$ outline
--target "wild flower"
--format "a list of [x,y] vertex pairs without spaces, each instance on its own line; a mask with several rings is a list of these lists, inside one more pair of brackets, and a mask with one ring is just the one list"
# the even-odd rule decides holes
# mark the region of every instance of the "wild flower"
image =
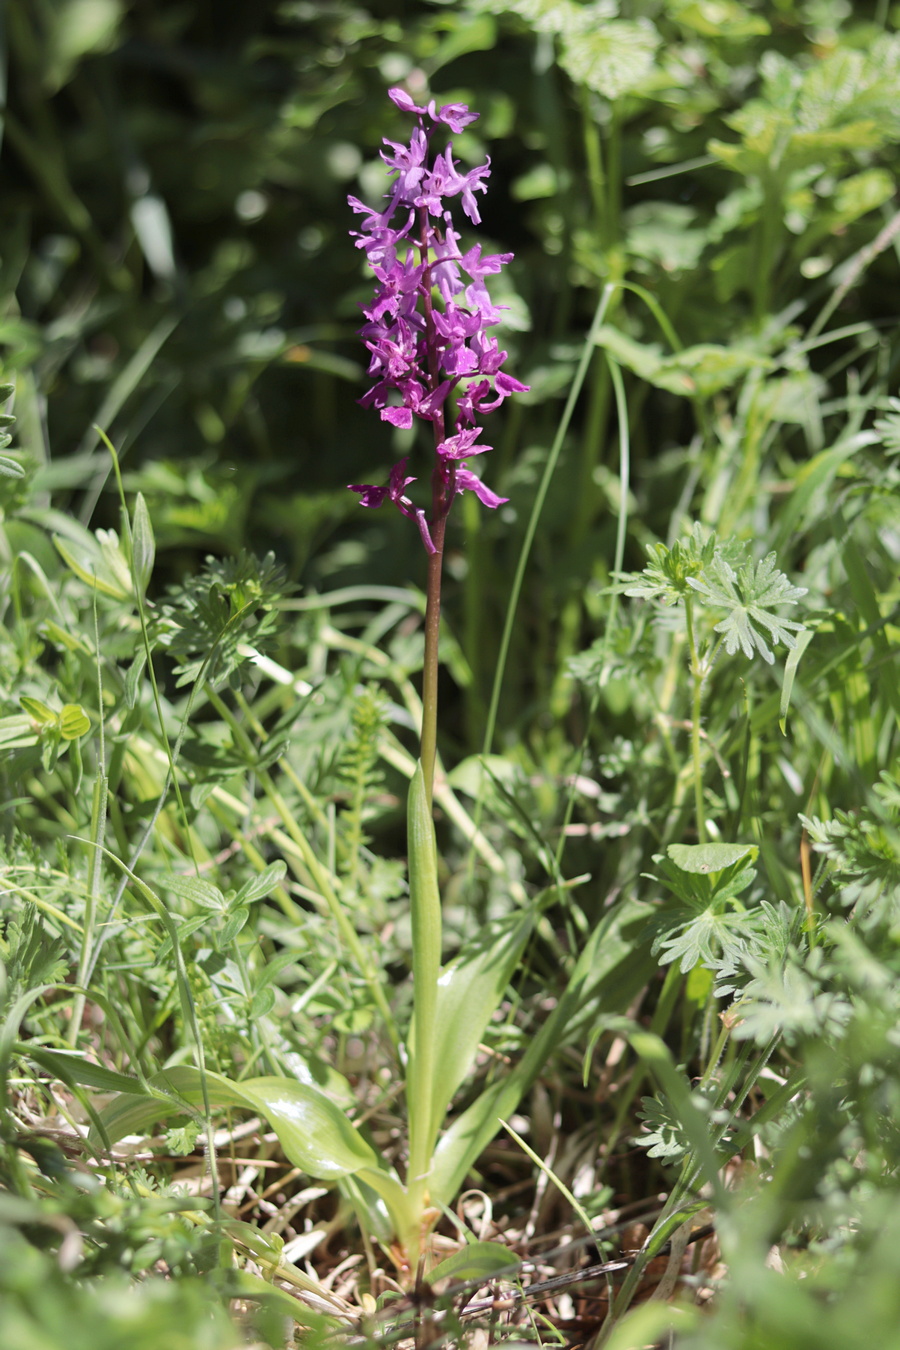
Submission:
[[367,322],[359,331],[370,354],[369,374],[376,380],[359,403],[378,410],[382,419],[399,428],[411,429],[414,416],[432,424],[435,450],[430,517],[405,494],[415,478],[406,475],[406,458],[392,468],[387,486],[351,485],[365,507],[380,507],[387,499],[418,524],[426,549],[431,555],[442,551],[444,522],[456,493],[471,489],[487,507],[496,508],[507,500],[493,492],[465,462],[492,449],[481,441],[480,419],[500,406],[508,395],[528,388],[501,369],[507,354],[486,330],[499,322],[502,308],[493,303],[485,282],[514,256],[508,253],[483,256],[478,242],[463,252],[447,201],[459,196],[463,212],[474,225],[481,223],[476,194],[485,192],[491,161],[462,173],[449,145],[442,152],[430,155],[432,137],[444,126],[455,136],[478,117],[463,104],[417,106],[406,92],[394,87],[388,94],[397,107],[418,119],[407,146],[386,139],[382,159],[396,176],[388,193],[388,207],[381,213],[350,195],[349,204],[362,217],[360,230],[351,232],[378,282],[372,302],[361,306]]

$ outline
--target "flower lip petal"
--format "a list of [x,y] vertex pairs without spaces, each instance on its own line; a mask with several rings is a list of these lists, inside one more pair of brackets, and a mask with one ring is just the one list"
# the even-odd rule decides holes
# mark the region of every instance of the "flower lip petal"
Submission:
[[412,412],[409,408],[403,407],[390,406],[380,410],[380,416],[382,420],[388,422],[396,427],[407,430],[412,427]]
[[361,499],[359,504],[364,507],[375,508],[380,507],[391,490],[386,486],[379,487],[372,485],[356,485],[350,484],[347,489],[360,494]]
[[472,490],[483,504],[490,508],[495,509],[510,499],[498,496],[471,471],[463,468],[458,468],[456,472],[456,486],[458,490]]

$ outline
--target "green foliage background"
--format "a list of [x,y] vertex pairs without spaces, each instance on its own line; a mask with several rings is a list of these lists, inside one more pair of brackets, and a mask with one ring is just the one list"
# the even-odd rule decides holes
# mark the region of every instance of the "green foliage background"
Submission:
[[[375,1060],[391,1061],[374,1028],[377,980],[403,988],[409,956],[400,808],[414,745],[423,563],[418,535],[397,515],[361,511],[345,483],[382,479],[394,459],[426,448],[356,406],[366,382],[356,303],[368,293],[345,196],[378,197],[380,141],[409,132],[385,90],[400,81],[480,111],[459,151],[493,166],[481,240],[516,257],[503,280],[509,368],[532,388],[492,418],[488,481],[511,502],[495,514],[459,503],[447,560],[441,747],[452,787],[441,803],[442,884],[451,952],[478,926],[531,902],[540,918],[507,1022],[491,1029],[491,1048],[516,1060],[600,917],[621,904],[621,927],[563,1036],[553,1084],[570,1131],[640,1139],[663,1165],[691,1170],[694,1109],[720,1149],[733,1137],[760,1169],[752,1200],[719,1216],[735,1277],[710,1324],[685,1328],[686,1345],[800,1346],[808,1324],[835,1346],[893,1343],[899,1281],[884,1217],[897,1195],[898,633],[897,299],[900,42],[897,7],[830,0],[510,0],[387,5],[133,0],[8,0],[0,20],[6,99],[0,167],[0,345],[22,477],[1,477],[4,925],[3,1111],[2,1227],[15,1257],[0,1274],[0,1302],[53,1347],[90,1316],[120,1337],[173,1340],[182,1321],[215,1346],[233,1343],[203,1289],[239,1296],[237,1277],[210,1230],[200,1242],[150,1176],[93,1187],[39,1142],[47,1082],[22,1046],[87,1049],[113,1068],[150,1076],[202,1040],[211,1069],[294,1072],[300,1055],[337,1100],[361,1035]],[[584,1106],[571,1065],[610,1014],[621,1015],[644,988],[645,1014],[698,1090],[647,1098],[637,1118],[638,1066],[621,1102]],[[491,742],[483,741],[511,581],[600,297],[608,301],[530,550]],[[102,839],[126,862],[147,834],[142,866],[168,897],[195,1006],[193,1028],[171,936],[72,837]],[[705,812],[721,840],[756,850],[707,876],[683,864]],[[325,910],[309,839],[363,945],[350,955]],[[116,1282],[160,1262],[177,1278],[123,1309]],[[478,859],[469,858],[482,749],[493,750]],[[204,899],[171,881],[193,856],[216,881]],[[116,1274],[97,1299],[75,1278],[40,1296],[57,1271]],[[145,589],[160,690],[147,677],[137,602]],[[127,529],[101,428],[118,450],[133,522]],[[248,898],[247,881],[284,856],[291,876]],[[62,1231],[88,1234],[90,1263],[66,1267]],[[803,1280],[777,1280],[764,1258],[778,1240]],[[718,1012],[741,1003],[718,1079]],[[283,1308],[263,1303],[255,1333],[277,1343]],[[92,1025],[65,980],[85,985],[107,1021]],[[157,807],[174,746],[181,802]],[[626,1164],[612,1180],[617,1195],[652,1183]],[[196,1120],[170,1130],[171,1153],[194,1148]],[[613,576],[622,510],[628,511],[621,577]],[[788,653],[797,621],[806,625],[799,666]],[[817,1299],[838,1311],[823,1332]],[[695,810],[692,770],[705,767]]]

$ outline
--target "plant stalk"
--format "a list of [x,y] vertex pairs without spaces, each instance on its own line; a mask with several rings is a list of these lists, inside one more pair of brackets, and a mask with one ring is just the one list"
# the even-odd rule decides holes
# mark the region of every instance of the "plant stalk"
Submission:
[[685,601],[686,624],[690,656],[690,663],[693,685],[691,727],[691,735],[696,827],[698,843],[702,844],[706,842],[706,830],[702,775],[701,740],[701,704],[704,675],[700,663],[695,639],[693,619],[693,600],[688,596]]

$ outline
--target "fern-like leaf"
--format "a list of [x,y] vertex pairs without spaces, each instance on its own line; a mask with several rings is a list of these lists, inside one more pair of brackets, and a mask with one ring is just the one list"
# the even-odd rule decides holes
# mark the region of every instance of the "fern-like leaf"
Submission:
[[806,589],[793,586],[776,565],[776,554],[770,553],[754,567],[752,563],[743,564],[736,572],[718,552],[701,577],[687,577],[687,584],[701,597],[704,605],[727,610],[726,617],[715,625],[715,631],[723,634],[727,653],[733,654],[740,648],[749,659],[757,650],[767,663],[774,664],[774,655],[767,642],[781,643],[790,649],[796,648],[796,633],[804,630],[804,624],[778,617],[772,610],[786,604],[793,604],[806,593]]

